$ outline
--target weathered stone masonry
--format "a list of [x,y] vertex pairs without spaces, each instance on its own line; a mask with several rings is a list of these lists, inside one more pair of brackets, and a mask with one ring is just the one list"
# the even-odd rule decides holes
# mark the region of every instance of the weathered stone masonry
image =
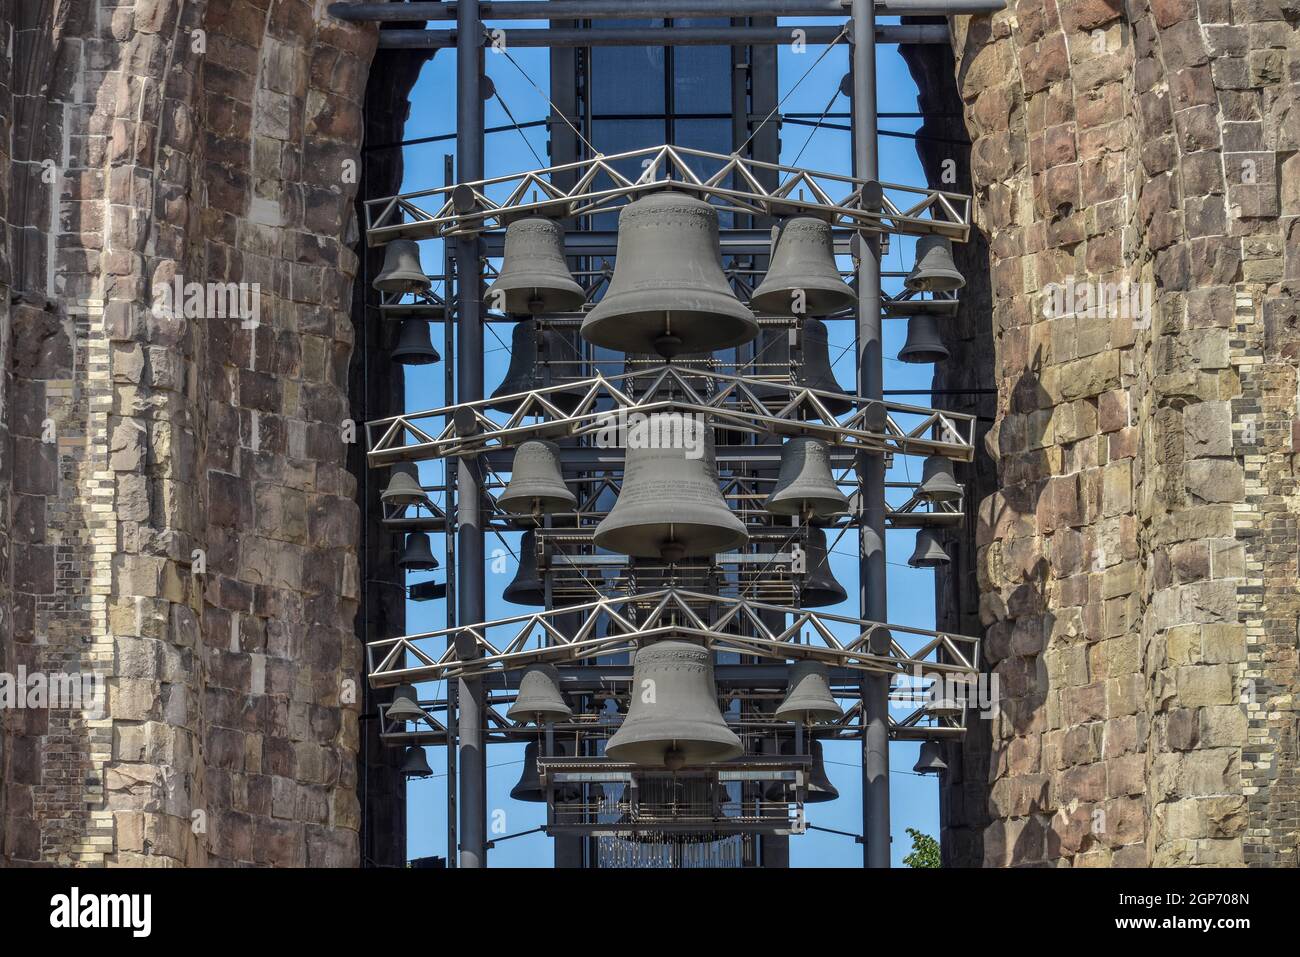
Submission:
[[[0,216],[7,230],[0,251],[3,383],[0,449],[1,668],[97,671],[109,676],[107,717],[97,722],[69,712],[7,712],[0,741],[1,860],[5,863],[355,865],[358,861],[357,753],[361,663],[353,622],[358,596],[356,481],[346,467],[352,281],[356,272],[354,207],[362,99],[375,32],[331,20],[320,3],[301,0],[0,0],[0,101]],[[159,319],[148,308],[152,286],[180,274],[186,281],[259,283],[261,315],[255,330],[224,318]]]
[[[1297,729],[1297,304],[1300,274],[1300,10],[1293,2],[1026,0],[993,17],[954,20],[956,90],[964,105],[979,229],[989,248],[992,317],[968,307],[948,335],[978,361],[936,375],[938,387],[996,386],[996,420],[987,443],[996,466],[969,472],[979,506],[977,563],[987,660],[1008,699],[995,721],[971,735],[945,794],[946,854],[953,865],[1296,865],[1300,826]],[[1045,292],[1067,280],[1154,283],[1157,301],[1149,323],[1129,317],[1043,316]],[[981,335],[992,319],[992,364]],[[948,77],[931,72],[927,84],[944,88]]]

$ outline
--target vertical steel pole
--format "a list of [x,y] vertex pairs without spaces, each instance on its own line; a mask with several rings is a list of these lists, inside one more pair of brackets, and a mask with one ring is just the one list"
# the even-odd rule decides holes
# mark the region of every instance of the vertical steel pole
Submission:
[[[486,768],[483,689],[481,680],[460,680],[458,688],[459,710],[458,716],[460,785],[460,866],[469,868],[486,867]],[[483,102],[481,94],[482,41],[477,0],[462,0],[457,6],[457,179],[462,182],[483,178]],[[479,473],[474,462],[457,459],[458,518],[458,621],[462,624],[480,622],[486,619],[484,588],[484,539],[481,521]],[[477,236],[457,239],[458,404],[483,398],[483,333],[480,292],[480,271]]]
[[[457,758],[458,736],[457,700],[458,682],[449,679],[446,690],[448,704],[447,713],[446,760],[447,780],[447,844],[446,867],[451,870],[458,866],[458,780]],[[443,257],[444,294],[447,298],[447,310],[444,316],[444,405],[452,404],[455,396],[455,347],[453,318],[456,306],[450,297],[455,255],[452,243],[443,240]],[[447,520],[445,563],[447,568],[446,627],[456,625],[456,547],[455,480],[451,464],[444,462],[444,486]],[[455,182],[454,157],[444,153],[444,184],[451,187]]]
[[[888,717],[889,676],[868,675],[862,682],[863,751],[862,756],[864,866],[886,869],[890,864]],[[862,179],[878,181],[876,60],[874,0],[852,0],[852,120],[855,175]],[[864,522],[860,530],[860,605],[862,618],[882,622],[887,620],[887,588],[884,543],[885,521],[884,460],[881,454],[860,454],[858,462]],[[857,277],[859,301],[858,322],[859,394],[871,399],[882,400],[883,392],[879,238],[863,236]]]

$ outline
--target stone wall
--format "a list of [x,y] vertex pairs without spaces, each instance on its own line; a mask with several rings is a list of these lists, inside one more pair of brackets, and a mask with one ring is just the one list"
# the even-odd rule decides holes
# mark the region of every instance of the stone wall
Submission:
[[[359,860],[357,772],[362,665],[354,624],[359,599],[357,482],[347,468],[348,376],[353,340],[354,214],[363,94],[376,31],[331,20],[316,0],[0,0],[0,102],[0,214],[6,233],[0,248],[0,403],[0,606],[4,610],[0,670],[90,671],[107,677],[107,701],[102,718],[68,709],[5,711],[0,742],[0,861],[6,863],[355,865]],[[208,313],[172,318],[152,311],[154,285],[183,282],[248,284],[246,304],[260,303],[256,324]]]
[[[1300,10],[1292,0],[1025,0],[992,17],[954,19],[957,86],[971,140],[971,172],[978,228],[988,247],[996,418],[988,443],[996,461],[996,479],[976,482],[978,569],[987,664],[998,675],[1005,700],[996,718],[967,745],[971,767],[987,761],[987,826],[949,858],[954,864],[1183,865],[1297,864],[1297,509],[1297,292],[1300,287]],[[1115,316],[1043,311],[1052,285],[1068,281],[1149,284],[1155,301],[1148,319],[1139,306]],[[947,787],[946,803],[971,798],[970,777]],[[936,377],[943,384],[971,379],[959,369]],[[958,824],[978,823],[981,813],[966,807]]]

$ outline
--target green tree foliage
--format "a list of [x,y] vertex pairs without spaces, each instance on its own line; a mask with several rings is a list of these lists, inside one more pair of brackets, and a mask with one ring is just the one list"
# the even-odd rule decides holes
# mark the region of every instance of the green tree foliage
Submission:
[[904,862],[910,868],[941,868],[940,857],[940,845],[936,839],[913,828],[907,828],[907,832],[912,840],[912,852],[903,858]]

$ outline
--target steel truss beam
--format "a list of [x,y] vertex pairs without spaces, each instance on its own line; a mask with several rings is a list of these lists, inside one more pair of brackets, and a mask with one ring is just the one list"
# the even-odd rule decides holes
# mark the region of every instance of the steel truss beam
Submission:
[[[759,383],[747,378],[691,369],[683,372],[668,364],[636,399],[622,390],[635,379],[650,379],[645,371],[589,378],[546,388],[367,422],[368,460],[373,467],[426,459],[472,457],[496,449],[511,448],[533,438],[557,439],[599,433],[618,425],[620,416],[671,412],[704,416],[716,426],[763,434],[814,436],[834,445],[866,451],[918,455],[941,455],[956,461],[972,461],[975,416],[848,395],[854,406],[837,419],[823,402],[844,399],[845,395],[764,380],[763,389],[787,392],[785,400],[761,400],[753,391]],[[570,413],[561,409],[552,400],[561,390],[573,394],[579,386],[587,392]],[[506,399],[520,401],[517,410],[500,423],[489,416],[490,406]],[[701,397],[697,387],[706,379],[714,386],[713,394]],[[920,422],[907,428],[899,423],[906,416],[918,417]],[[441,420],[441,425],[421,425]]]
[[[836,225],[859,230],[915,235],[939,234],[964,243],[970,228],[970,196],[962,194],[879,182],[677,146],[665,145],[588,159],[548,168],[371,200],[366,202],[367,242],[374,247],[398,238],[425,239],[454,235],[472,235],[506,225],[509,220],[533,213],[562,219],[612,210],[650,193],[670,189],[714,201],[721,208],[759,216],[783,217],[801,213],[823,217]],[[687,162],[692,157],[721,168],[702,178]],[[635,180],[616,168],[620,163],[642,168]],[[553,184],[557,173],[575,180],[568,190]],[[774,172],[782,184],[770,190],[761,183]],[[499,202],[488,194],[505,195]]]
[[[817,660],[832,666],[885,675],[909,675],[915,672],[975,676],[979,659],[980,639],[735,598],[667,588],[632,596],[604,597],[589,603],[371,642],[367,646],[369,679],[376,688],[421,681],[476,677],[494,672],[520,669],[538,662],[562,663],[628,651],[642,642],[676,636],[697,639],[712,650],[784,660],[792,658]],[[791,623],[777,629],[765,623],[763,613],[780,616]],[[505,630],[509,638],[500,646],[488,636],[495,630]],[[563,630],[566,615],[579,623],[567,633]],[[729,629],[752,630],[752,636],[732,633]],[[899,636],[912,639],[907,648]],[[442,643],[442,650],[425,648]]]
[[[765,17],[844,18],[850,5],[844,0],[653,0],[632,4],[619,0],[485,0],[476,5],[481,20],[521,20],[640,19],[729,17]],[[459,3],[455,0],[442,2],[378,3],[374,2],[332,3],[328,9],[331,16],[350,21],[399,22],[456,20]],[[876,11],[878,16],[978,14],[995,12],[1005,8],[1004,0],[877,0]]]
[[[517,48],[542,48],[630,46],[778,46],[801,40],[809,46],[823,46],[836,42],[845,34],[841,27],[804,25],[780,27],[701,27],[565,28],[497,29],[484,33],[482,44],[490,50],[498,42]],[[379,49],[445,49],[457,46],[457,32],[451,29],[433,30],[395,30],[383,30],[379,36]],[[876,28],[876,42],[887,44],[949,44],[951,39],[947,24],[910,24],[906,25],[881,25]]]

